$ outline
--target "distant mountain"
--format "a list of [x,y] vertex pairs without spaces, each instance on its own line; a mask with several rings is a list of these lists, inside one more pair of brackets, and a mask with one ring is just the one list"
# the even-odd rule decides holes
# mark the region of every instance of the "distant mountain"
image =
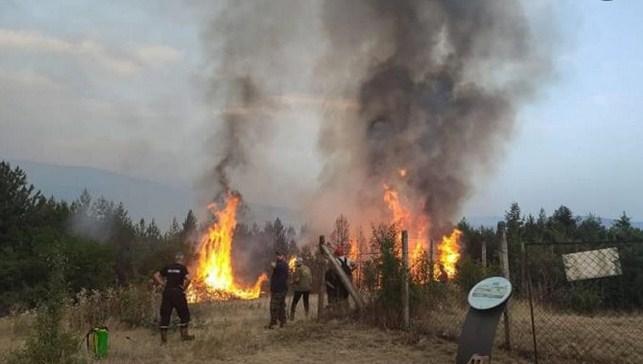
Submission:
[[[144,218],[148,221],[153,218],[162,229],[168,228],[172,218],[176,217],[180,224],[190,208],[198,212],[203,207],[198,204],[195,193],[188,188],[167,185],[151,181],[131,177],[95,168],[84,167],[61,166],[21,160],[9,160],[12,166],[19,165],[27,174],[30,182],[47,196],[52,196],[61,200],[72,201],[78,198],[85,188],[96,198],[103,195],[108,200],[123,202],[133,220]],[[266,221],[274,221],[278,216],[285,225],[291,225],[298,229],[304,222],[301,212],[283,207],[256,204],[248,202],[249,210],[245,217],[245,222],[262,224]],[[503,216],[472,216],[466,218],[470,225],[476,227],[483,226],[493,228],[497,227],[497,222],[503,220]],[[601,218],[602,224],[608,228],[617,220],[609,218]],[[643,229],[643,222],[632,222],[633,226]]]
[[[12,166],[18,166],[26,172],[30,183],[43,192],[44,196],[53,196],[57,199],[70,202],[77,199],[85,188],[95,198],[102,196],[111,201],[123,203],[134,222],[142,218],[149,221],[153,218],[162,229],[168,228],[174,216],[181,224],[189,209],[194,209],[196,213],[202,208],[197,201],[196,194],[189,189],[131,177],[95,168],[85,167],[61,166],[21,160],[9,160]],[[247,222],[262,224],[266,221],[272,221],[278,217],[286,224],[298,228],[303,222],[296,211],[285,208],[249,203],[249,210],[245,217]]]

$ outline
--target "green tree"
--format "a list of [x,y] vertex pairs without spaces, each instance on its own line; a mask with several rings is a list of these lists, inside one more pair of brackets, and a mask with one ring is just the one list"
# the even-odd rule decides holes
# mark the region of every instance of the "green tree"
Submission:
[[613,239],[620,240],[631,240],[634,238],[635,232],[631,224],[631,219],[624,211],[621,216],[614,223],[609,230],[610,234]]
[[182,227],[180,235],[180,240],[187,243],[190,239],[197,231],[198,227],[198,223],[197,219],[192,210],[189,210],[182,224]]
[[286,230],[280,219],[277,217],[272,225],[272,228],[273,250],[281,252],[283,254],[288,254],[288,242],[286,238]]

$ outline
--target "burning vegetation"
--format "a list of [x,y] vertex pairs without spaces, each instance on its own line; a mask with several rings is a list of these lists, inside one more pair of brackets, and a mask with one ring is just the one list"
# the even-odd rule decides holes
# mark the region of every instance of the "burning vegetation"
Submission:
[[225,205],[221,209],[214,203],[208,207],[215,219],[202,237],[198,247],[197,258],[193,265],[194,281],[188,293],[189,301],[196,302],[207,300],[248,299],[257,299],[260,295],[262,286],[267,280],[267,275],[263,272],[252,286],[245,287],[236,282],[234,272],[232,258],[232,251],[235,229],[237,225],[237,212],[241,199],[239,194],[228,192],[225,198]]
[[[456,266],[460,258],[461,246],[460,240],[462,233],[457,229],[453,229],[451,233],[445,235],[436,243],[428,237],[433,236],[430,230],[430,218],[422,210],[414,211],[408,200],[404,198],[395,188],[388,184],[384,184],[384,194],[383,198],[391,214],[392,222],[401,230],[406,230],[410,232],[409,243],[411,273],[416,280],[422,280],[421,276],[424,271],[422,265],[428,265],[429,274],[434,280],[453,279],[456,274]],[[408,172],[404,169],[400,169],[399,175],[405,178]]]

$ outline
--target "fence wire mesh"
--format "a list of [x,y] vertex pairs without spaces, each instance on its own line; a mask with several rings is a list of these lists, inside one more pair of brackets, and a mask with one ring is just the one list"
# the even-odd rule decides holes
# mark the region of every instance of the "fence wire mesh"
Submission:
[[[534,243],[508,252],[514,293],[508,305],[508,326],[503,315],[499,323],[495,339],[496,349],[507,350],[526,361],[544,363],[643,363],[643,242],[617,242],[576,243]],[[457,278],[447,280],[431,279],[413,283],[411,291],[411,328],[417,332],[457,341],[469,308],[467,301],[468,286],[482,278],[502,274],[499,265],[484,267],[477,261],[470,261],[460,266]],[[369,253],[356,260],[357,267],[352,276],[357,289],[371,302],[381,290],[381,275],[371,261],[377,254]],[[465,279],[468,273],[471,279]]]
[[537,348],[540,362],[553,363],[581,362],[586,363],[639,363],[643,361],[643,267],[643,243],[560,243],[527,245],[525,262],[533,301]]

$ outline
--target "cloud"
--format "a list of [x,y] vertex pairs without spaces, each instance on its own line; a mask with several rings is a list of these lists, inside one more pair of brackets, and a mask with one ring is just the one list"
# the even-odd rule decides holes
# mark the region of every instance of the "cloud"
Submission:
[[146,66],[156,66],[176,63],[182,59],[182,53],[174,48],[162,45],[144,45],[129,51],[125,50],[119,52],[108,48],[100,43],[93,40],[69,41],[33,31],[25,31],[6,29],[0,29],[0,49],[15,49],[24,51],[66,55],[92,61],[101,67],[121,76],[129,76],[137,73]]
[[179,51],[171,47],[160,45],[153,45],[151,46],[143,46],[137,49],[135,53],[140,61],[151,66],[157,66],[176,63],[182,60],[183,54]]

